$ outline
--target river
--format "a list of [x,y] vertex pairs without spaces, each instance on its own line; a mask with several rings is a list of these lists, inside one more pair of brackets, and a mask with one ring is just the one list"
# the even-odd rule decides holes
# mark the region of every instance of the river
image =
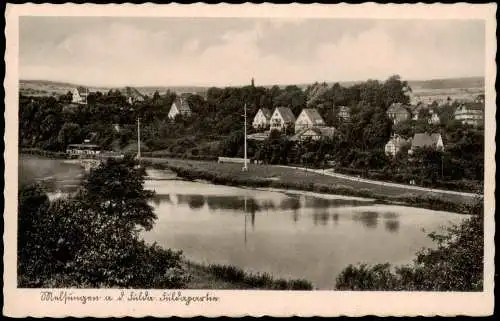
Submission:
[[[146,181],[145,188],[157,192],[151,203],[158,218],[152,230],[142,234],[146,242],[156,242],[161,246],[182,250],[188,259],[202,263],[231,264],[253,272],[267,272],[276,277],[309,279],[318,289],[333,289],[337,275],[349,264],[362,263],[386,263],[399,264],[410,263],[419,249],[433,245],[427,234],[451,223],[459,223],[466,215],[400,206],[378,204],[368,199],[293,191],[243,188],[181,180],[168,171],[148,170],[149,175],[154,178]],[[42,174],[39,178],[48,177],[53,179],[60,190],[64,191],[66,184],[73,187],[81,172],[72,165],[58,161],[43,160],[41,166],[38,161],[35,170]],[[56,168],[55,173],[51,173],[47,168]]]

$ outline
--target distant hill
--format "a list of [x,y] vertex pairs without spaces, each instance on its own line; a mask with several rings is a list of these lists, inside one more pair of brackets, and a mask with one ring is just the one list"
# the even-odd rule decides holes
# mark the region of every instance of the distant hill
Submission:
[[20,80],[20,92],[32,95],[52,95],[53,93],[57,95],[65,94],[72,89],[80,86],[87,87],[92,91],[108,92],[110,89],[119,90],[124,93],[130,93],[133,95],[145,95],[152,96],[156,90],[161,94],[163,94],[168,90],[179,93],[187,92],[192,93],[198,93],[203,94],[210,87],[190,86],[148,86],[128,87],[130,86],[122,87],[105,87],[87,86],[82,84],[78,84],[63,82],[59,82],[43,80]]
[[464,88],[481,88],[485,86],[485,81],[483,77],[466,77],[462,78],[456,78],[440,79],[408,81],[410,86],[413,89],[441,89]]
[[[429,80],[409,80],[408,82],[413,90],[430,90],[441,89],[464,88],[484,88],[485,82],[483,77],[463,77],[461,78],[433,79]],[[57,95],[64,94],[76,87],[85,85],[43,80],[20,80],[20,89],[21,93],[33,95]],[[203,95],[211,87],[207,86],[138,86],[136,87],[130,87],[135,89],[134,92],[138,91],[142,95],[152,96],[156,90],[162,95],[168,90],[179,93],[198,93]],[[88,86],[91,90],[96,91],[106,92],[112,89],[118,89],[129,88],[129,87],[98,87]],[[340,86],[348,87],[363,81],[339,81]],[[310,84],[303,83],[295,85],[303,89],[307,88]],[[282,88],[287,87],[286,83],[277,85]],[[331,86],[336,82],[327,82],[327,86]],[[262,87],[270,88],[274,85],[262,85]],[[321,83],[324,81],[317,81]]]

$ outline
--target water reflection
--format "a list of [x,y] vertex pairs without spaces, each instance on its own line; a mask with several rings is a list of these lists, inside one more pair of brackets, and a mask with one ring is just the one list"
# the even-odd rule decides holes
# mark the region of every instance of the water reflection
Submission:
[[349,199],[334,199],[306,196],[303,208],[331,208],[336,207],[359,206],[364,206],[372,203],[373,202],[355,200]]
[[336,226],[337,224],[338,226],[339,215],[338,213],[334,213],[332,216],[332,220]]
[[254,212],[261,211],[262,209],[254,198],[247,198],[246,205],[245,204],[245,197],[223,196],[207,196],[206,199],[208,206],[211,211],[220,210],[232,210],[245,211],[246,207],[247,211]]
[[283,199],[280,203],[279,208],[283,210],[296,210],[300,208],[301,207],[300,200],[298,197],[290,197]]
[[392,220],[387,220],[385,223],[385,229],[388,231],[393,233],[398,232],[400,224],[398,220],[396,220],[390,219]]
[[155,194],[152,199],[153,203],[157,206],[158,206],[163,203],[166,203],[171,204],[172,202],[170,195],[171,194]]
[[363,223],[364,226],[368,228],[376,228],[378,224],[378,218],[379,214],[378,212],[370,211],[363,211],[365,212],[356,213],[353,217],[354,220]]
[[387,219],[394,219],[399,217],[399,214],[398,214],[394,212],[385,212],[383,215],[384,218]]
[[313,213],[313,219],[314,225],[318,225],[326,226],[328,223],[330,216],[326,211],[321,211],[323,212],[317,212]]
[[205,204],[205,199],[203,195],[190,195],[188,198],[188,204],[191,209],[198,209],[202,208]]

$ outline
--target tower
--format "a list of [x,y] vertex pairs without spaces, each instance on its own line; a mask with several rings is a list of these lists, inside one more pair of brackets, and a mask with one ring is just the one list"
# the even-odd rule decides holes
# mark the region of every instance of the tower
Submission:
[[252,76],[251,82],[251,86],[254,87],[255,86],[254,83],[254,79]]

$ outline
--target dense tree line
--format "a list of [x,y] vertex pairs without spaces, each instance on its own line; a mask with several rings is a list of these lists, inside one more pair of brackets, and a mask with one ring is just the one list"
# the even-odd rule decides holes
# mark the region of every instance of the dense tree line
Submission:
[[[356,174],[368,175],[370,171],[378,171],[376,178],[386,179],[393,178],[402,182],[417,178],[420,183],[433,184],[439,181],[467,179],[481,181],[483,172],[484,130],[460,124],[453,120],[453,112],[458,105],[452,104],[438,108],[430,106],[440,113],[441,125],[428,124],[428,111],[420,111],[419,120],[411,119],[394,125],[385,112],[393,102],[408,104],[411,87],[398,76],[392,76],[385,81],[369,80],[346,88],[340,85],[312,84],[303,90],[297,86],[274,86],[269,88],[252,86],[219,88],[209,88],[205,98],[195,94],[189,95],[187,99],[192,111],[191,117],[178,116],[174,122],[168,118],[168,113],[176,95],[169,91],[163,94],[156,92],[141,102],[129,104],[119,90],[111,90],[106,93],[90,93],[87,105],[70,105],[71,93],[60,97],[32,97],[20,96],[20,146],[25,147],[35,147],[55,151],[63,151],[68,144],[82,142],[85,138],[94,137],[94,141],[104,149],[122,149],[136,140],[136,119],[141,118],[141,135],[144,151],[154,150],[159,155],[186,156],[192,157],[243,156],[243,104],[247,106],[249,134],[254,130],[250,127],[253,116],[259,108],[290,107],[296,116],[306,107],[318,109],[328,125],[337,128],[337,136],[317,142],[293,143],[287,137],[274,133],[264,142],[249,142],[248,155],[256,160],[272,164],[302,164],[310,166],[323,166],[328,162]],[[395,158],[386,157],[384,147],[393,133],[409,139],[418,132],[441,133],[446,148],[444,152],[436,154],[426,150],[418,155],[417,162],[409,162],[406,146]],[[338,118],[338,106],[348,106],[351,112],[351,121],[345,121]],[[114,124],[119,124],[119,130],[115,129]]]

